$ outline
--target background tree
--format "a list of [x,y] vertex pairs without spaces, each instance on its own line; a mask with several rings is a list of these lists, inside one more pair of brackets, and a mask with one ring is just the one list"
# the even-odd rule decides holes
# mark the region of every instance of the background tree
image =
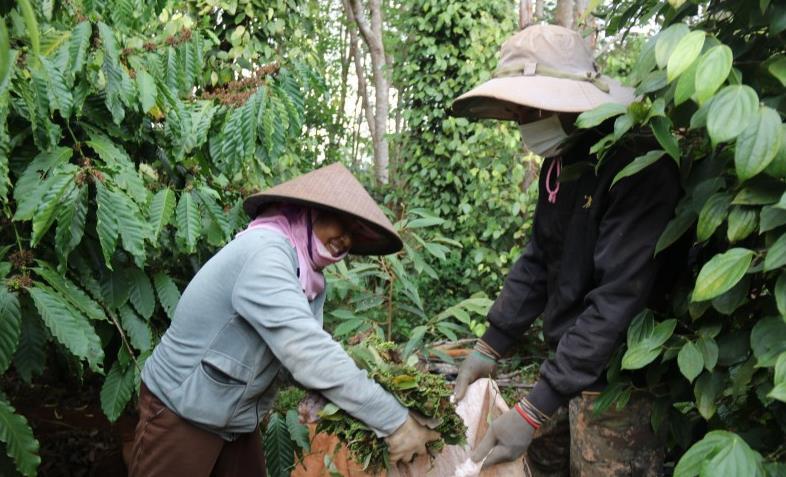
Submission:
[[[389,176],[389,154],[387,136],[387,128],[389,112],[389,71],[391,67],[390,57],[386,55],[383,38],[383,12],[381,0],[368,0],[368,16],[360,0],[344,0],[344,5],[349,22],[357,26],[370,55],[372,68],[372,76],[374,84],[374,91],[373,116],[371,112],[370,95],[366,86],[364,78],[365,74],[358,64],[359,48],[353,43],[354,58],[357,69],[359,92],[362,96],[373,144],[375,177],[380,184],[387,184]],[[354,31],[351,37],[354,41]]]
[[[142,364],[174,312],[180,290],[200,265],[246,223],[240,201],[250,190],[271,180],[273,168],[286,163],[287,149],[300,136],[304,106],[299,79],[310,77],[303,66],[263,62],[264,56],[244,47],[245,33],[238,26],[221,37],[191,16],[187,3],[167,8],[154,3],[123,2],[52,5],[23,1],[5,13],[10,29],[0,28],[0,193],[3,211],[0,238],[0,367],[5,373],[12,365],[17,377],[27,383],[57,363],[73,372],[64,386],[77,386],[86,374],[104,375],[100,402],[109,420],[117,419],[137,389]],[[5,396],[0,396],[0,440],[22,474],[34,475],[38,465],[37,444],[25,419],[17,414]]]
[[531,1],[529,0],[520,0],[519,7],[519,29],[522,29],[533,22],[533,17]]
[[554,14],[555,16],[555,23],[564,27],[573,29],[574,23],[574,0],[557,0]]
[[399,192],[395,193],[409,207],[428,208],[444,219],[443,234],[461,243],[462,248],[451,250],[447,263],[435,268],[442,284],[441,289],[427,290],[426,302],[442,308],[456,290],[466,290],[469,294],[482,291],[491,297],[496,294],[507,267],[519,253],[521,241],[529,228],[533,190],[523,190],[529,158],[524,161],[518,131],[515,125],[497,121],[474,122],[449,116],[448,109],[453,99],[488,78],[497,61],[498,47],[509,35],[518,30],[518,2],[509,1],[492,4],[485,2],[444,2],[425,0],[412,3],[406,13],[390,17],[395,31],[401,32],[402,42],[396,45],[395,54],[399,59],[392,78],[401,95],[403,131],[395,137],[394,146],[401,151]]

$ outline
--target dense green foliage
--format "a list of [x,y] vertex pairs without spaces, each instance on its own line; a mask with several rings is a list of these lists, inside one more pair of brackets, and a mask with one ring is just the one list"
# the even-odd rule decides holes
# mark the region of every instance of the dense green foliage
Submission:
[[[304,36],[323,28],[315,3],[277,2],[272,7],[224,5],[223,28],[216,28],[212,2],[82,2],[60,5],[23,3],[5,13],[8,30],[0,29],[0,194],[3,206],[3,227],[0,233],[0,365],[28,383],[57,358],[78,382],[86,372],[106,375],[100,399],[107,418],[118,419],[137,390],[141,366],[171,318],[182,288],[202,263],[246,223],[239,201],[252,190],[290,177],[313,167],[319,139],[301,141],[302,128],[326,120],[324,84],[315,71],[326,60],[305,46]],[[378,325],[388,334],[404,337],[427,313],[418,291],[427,281],[408,278],[421,275],[437,278],[421,252],[440,259],[457,243],[432,233],[426,238],[413,232],[444,223],[424,210],[412,210],[399,224],[407,241],[407,254],[351,263],[339,270],[334,295],[344,310],[361,318],[346,321],[340,336]],[[34,475],[39,461],[36,442],[25,419],[0,395],[0,438],[21,474]],[[475,298],[448,308],[413,334],[408,349],[422,348],[426,332],[455,337],[469,331],[448,317],[471,326],[469,312],[484,314],[489,300]],[[284,43],[300,54],[284,66],[272,61],[282,57]],[[315,22],[299,24],[292,12],[304,13]]]
[[514,2],[418,0],[410,3],[406,12],[400,12],[390,21],[405,39],[395,46],[401,60],[393,72],[394,83],[399,86],[406,109],[402,111],[403,133],[395,139],[401,160],[396,166],[395,178],[400,184],[399,196],[408,207],[426,207],[447,220],[442,231],[464,247],[451,251],[446,261],[435,267],[441,283],[427,297],[440,310],[458,293],[464,296],[479,292],[495,296],[508,268],[519,254],[530,225],[535,188],[525,189],[525,183],[537,169],[533,156],[523,161],[518,131],[514,125],[496,121],[474,123],[447,115],[453,99],[490,77],[497,61],[498,47],[517,28]]
[[307,426],[300,421],[299,404],[308,396],[302,388],[295,386],[288,386],[278,391],[274,405],[268,417],[264,432],[265,459],[267,474],[272,477],[289,476],[298,459],[306,452],[310,451],[309,431]]
[[[246,223],[239,200],[250,191],[295,176],[326,161],[344,160],[362,180],[370,178],[369,145],[361,130],[362,112],[353,108],[348,34],[341,3],[306,0],[76,0],[64,2],[22,0],[0,11],[0,373],[27,382],[54,368],[65,370],[66,380],[76,385],[87,375],[104,375],[100,398],[106,416],[116,420],[134,399],[142,364],[171,318],[182,288],[205,261]],[[672,309],[638,316],[608,370],[612,383],[599,405],[623,405],[642,375],[658,398],[653,426],[667,429],[677,475],[776,475],[786,473],[786,271],[786,141],[783,123],[786,74],[782,37],[786,28],[786,7],[776,0],[624,0],[592,3],[607,33],[599,63],[611,74],[636,87],[643,98],[629,108],[605,107],[582,116],[579,124],[587,128],[613,117],[616,131],[597,146],[598,154],[632,131],[650,130],[663,148],[636,159],[620,176],[633,174],[661,159],[678,163],[685,194],[659,244],[659,251],[680,240],[693,242],[687,274],[675,289]],[[498,47],[517,28],[516,1],[416,1],[385,6],[385,42],[395,99],[391,113],[391,184],[372,187],[404,239],[406,250],[396,256],[353,258],[331,269],[326,325],[340,340],[371,333],[401,343],[404,355],[432,353],[429,342],[482,334],[485,313],[530,230],[538,158],[523,155],[515,125],[497,121],[473,122],[448,116],[451,100],[489,77],[496,63]],[[34,475],[39,462],[38,445],[28,423],[0,391],[0,441],[21,475]],[[270,415],[266,432],[271,475],[288,472],[294,452],[307,448],[291,402]],[[664,29],[649,41],[640,27]]]
[[578,123],[586,128],[615,116],[614,132],[594,146],[602,159],[604,150],[638,127],[649,129],[662,148],[637,158],[619,173],[619,177],[634,174],[656,161],[677,161],[685,193],[658,244],[658,253],[684,237],[693,242],[690,266],[683,281],[675,287],[673,308],[658,315],[648,311],[636,318],[628,331],[627,341],[611,364],[608,375],[613,384],[599,401],[601,408],[616,403],[623,406],[634,386],[629,372],[645,368],[647,385],[658,397],[653,427],[668,426],[671,445],[690,450],[678,461],[675,476],[714,475],[783,475],[786,452],[786,272],[786,128],[782,122],[786,62],[780,37],[786,26],[786,10],[776,2],[751,2],[736,0],[682,2],[619,2],[609,11],[609,28],[620,28],[653,15],[663,22],[663,30],[645,44],[629,78],[643,98],[627,108],[606,106],[580,116]]
[[[484,329],[482,323],[492,302],[481,293],[458,302],[445,300],[439,303],[452,303],[444,309],[437,309],[433,303],[427,303],[422,295],[432,293],[430,288],[439,288],[438,271],[452,249],[461,248],[459,243],[430,230],[442,226],[446,221],[422,209],[411,209],[405,217],[394,224],[404,243],[404,253],[338,263],[327,272],[330,283],[330,314],[334,337],[343,338],[358,334],[374,333],[378,336],[399,342],[406,341],[405,354],[417,349],[424,349],[426,344],[438,337],[454,340],[471,332],[478,334]],[[433,267],[429,262],[436,262]]]
[[[137,387],[140,367],[174,312],[180,289],[207,258],[246,222],[239,200],[250,188],[269,182],[287,144],[300,135],[303,119],[303,98],[298,78],[304,75],[276,64],[254,64],[249,76],[238,81],[224,70],[241,71],[240,61],[220,49],[222,40],[188,15],[150,3],[130,2],[67,4],[53,11],[52,2],[31,6],[27,1],[7,13],[9,33],[5,39],[0,97],[0,193],[3,205],[3,226],[0,235],[0,318],[0,366],[4,372],[12,365],[19,377],[27,382],[44,370],[50,352],[65,360],[78,377],[84,368],[107,376],[100,394],[103,410],[112,421],[122,413]],[[38,462],[37,445],[23,419],[0,397],[0,438],[22,474],[33,475]]]

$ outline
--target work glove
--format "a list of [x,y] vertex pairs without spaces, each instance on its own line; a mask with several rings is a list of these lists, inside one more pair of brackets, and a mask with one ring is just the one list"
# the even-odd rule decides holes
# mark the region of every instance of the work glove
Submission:
[[485,458],[481,470],[484,470],[498,463],[512,461],[522,456],[530,444],[536,428],[523,417],[518,410],[514,408],[504,413],[494,420],[483,438],[476,448],[471,457],[474,462],[481,462]]
[[426,443],[440,439],[440,434],[432,430],[426,425],[420,423],[417,416],[410,412],[405,422],[393,433],[385,439],[389,449],[391,465],[399,461],[409,462],[413,460],[415,456],[427,453]]
[[484,342],[480,341],[473,351],[464,361],[461,366],[455,383],[454,392],[456,401],[460,401],[464,396],[469,385],[481,378],[492,376],[496,373],[498,355],[489,347]]

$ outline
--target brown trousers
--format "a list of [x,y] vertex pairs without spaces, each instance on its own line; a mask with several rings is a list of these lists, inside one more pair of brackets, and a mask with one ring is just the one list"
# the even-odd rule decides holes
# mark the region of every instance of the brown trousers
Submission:
[[228,443],[215,434],[197,427],[173,413],[142,383],[140,391],[139,408],[139,419],[135,432],[135,436],[129,468],[129,477],[266,477],[266,472],[261,437],[259,431],[241,435],[234,441]]
[[644,394],[634,393],[625,407],[619,411],[613,406],[602,413],[596,415],[592,407],[598,393],[585,392],[571,400],[568,406],[561,408],[536,432],[527,452],[527,463],[533,477],[655,477],[662,474],[665,451],[662,436],[655,435],[650,424],[652,400]]

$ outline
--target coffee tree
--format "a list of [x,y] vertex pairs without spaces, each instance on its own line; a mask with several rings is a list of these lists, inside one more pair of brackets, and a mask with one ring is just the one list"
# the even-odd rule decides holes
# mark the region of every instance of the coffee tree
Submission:
[[654,18],[662,21],[663,29],[645,44],[631,75],[641,99],[628,107],[608,105],[581,115],[576,124],[589,128],[615,117],[613,131],[592,148],[603,161],[603,151],[616,142],[630,140],[637,134],[650,133],[661,147],[634,159],[615,180],[636,173],[657,161],[674,161],[680,170],[684,194],[658,243],[656,254],[683,240],[692,243],[684,281],[677,285],[671,310],[657,314],[648,310],[636,318],[608,373],[612,384],[599,401],[599,407],[624,404],[639,382],[633,376],[644,374],[646,385],[658,398],[651,424],[657,429],[667,428],[672,446],[687,450],[676,465],[674,476],[715,475],[784,475],[786,451],[786,295],[786,130],[782,120],[786,65],[781,36],[786,28],[786,8],[779,2],[673,0],[616,3],[604,12],[610,32]]
[[[22,1],[5,13],[0,24],[0,199],[2,203],[0,250],[0,371],[12,370],[26,382],[42,372],[52,352],[80,374],[83,367],[105,376],[101,394],[101,405],[109,420],[117,419],[136,390],[142,364],[172,316],[182,286],[216,247],[226,243],[245,222],[240,199],[251,189],[273,180],[282,161],[296,170],[297,160],[287,154],[288,144],[300,136],[303,120],[303,102],[297,65],[262,64],[251,51],[227,53],[225,42],[188,11],[164,6],[166,2],[92,1],[55,3]],[[0,395],[0,440],[21,474],[34,475],[39,462],[38,445],[26,420]]]
[[460,290],[465,296],[480,292],[492,297],[497,294],[507,269],[519,255],[530,229],[537,187],[527,187],[538,170],[535,156],[524,157],[516,125],[498,121],[473,122],[450,116],[449,109],[453,100],[489,77],[497,62],[498,46],[518,28],[514,2],[417,0],[409,3],[407,9],[390,12],[391,24],[400,34],[391,50],[397,62],[392,72],[393,82],[401,93],[403,133],[392,141],[400,158],[395,167],[401,201],[411,207],[427,208],[446,220],[441,232],[464,247],[451,249],[447,260],[434,267],[443,285],[428,293],[426,300],[437,312],[450,305],[456,297],[443,291]]

